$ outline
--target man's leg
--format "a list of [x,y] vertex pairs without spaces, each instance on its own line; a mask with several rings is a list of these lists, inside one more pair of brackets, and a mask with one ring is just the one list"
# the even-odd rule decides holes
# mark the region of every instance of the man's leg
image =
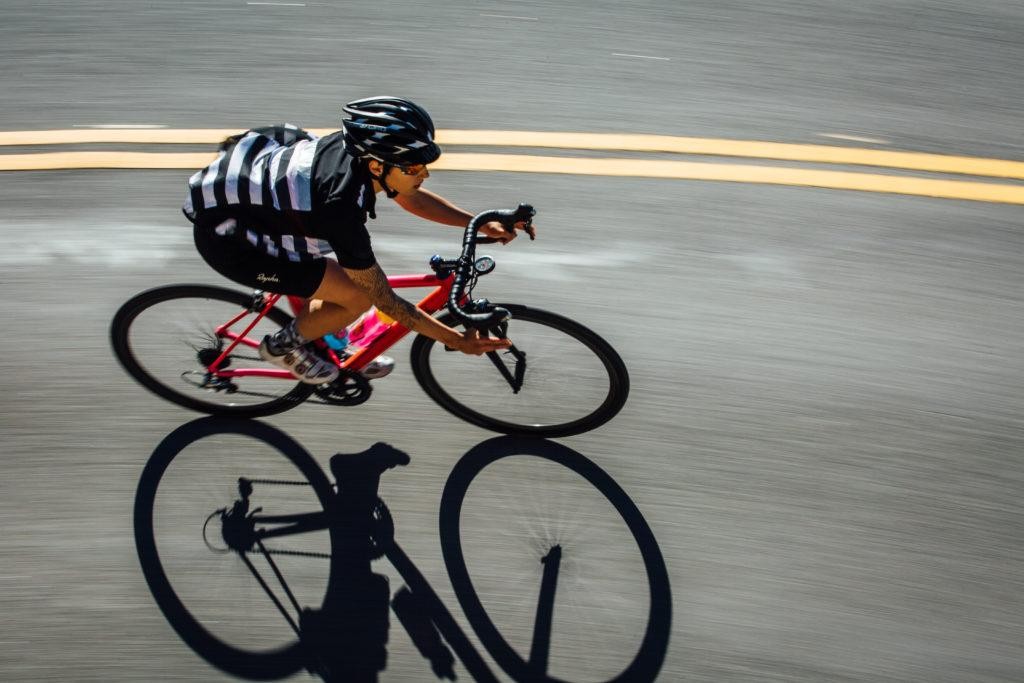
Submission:
[[[313,294],[306,309],[298,314],[295,321],[264,341],[262,354],[265,359],[282,367],[288,362],[287,367],[305,382],[315,383],[332,380],[338,374],[333,364],[317,356],[305,347],[307,343],[329,334],[337,332],[352,323],[371,306],[370,300],[348,277],[340,265],[332,260],[326,260],[326,268],[320,285]],[[381,378],[389,374],[394,366],[394,360],[386,356],[380,356],[361,370],[362,374],[371,379]]]
[[323,279],[310,300],[307,310],[297,316],[296,329],[306,340],[313,340],[339,330],[353,322],[372,305],[369,299],[348,277],[341,266],[333,260],[327,260]]
[[[314,294],[307,311],[299,315],[295,328],[305,339],[315,339],[338,331],[351,324],[373,305],[366,294],[353,283],[339,264],[331,260],[327,264],[321,284]],[[381,355],[363,367],[359,372],[369,379],[380,379],[390,374],[394,367],[394,360],[387,356]]]

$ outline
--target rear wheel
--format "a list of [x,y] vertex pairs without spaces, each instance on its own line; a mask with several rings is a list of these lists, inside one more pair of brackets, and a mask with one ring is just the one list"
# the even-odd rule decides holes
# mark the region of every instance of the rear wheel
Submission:
[[[253,417],[275,414],[293,407],[309,396],[314,387],[288,379],[260,377],[245,377],[222,380],[209,376],[206,369],[231,343],[225,335],[216,333],[219,327],[240,316],[230,329],[240,335],[255,318],[253,295],[218,287],[201,285],[171,285],[146,291],[130,299],[116,313],[111,326],[111,341],[117,358],[131,376],[154,393],[183,407],[211,414]],[[222,364],[222,368],[274,368],[259,358],[256,348],[240,343]],[[277,308],[272,308],[245,337],[256,342],[290,322],[291,316]]]
[[[428,395],[447,411],[475,425],[505,434],[544,437],[561,437],[589,431],[607,422],[621,410],[628,396],[629,380],[625,365],[612,347],[594,332],[570,319],[545,311],[515,304],[497,304],[512,312],[506,335],[514,343],[511,350],[478,356],[446,351],[444,345],[422,335],[416,338],[412,346],[412,369],[417,380]],[[438,319],[450,326],[456,325],[453,315],[446,313]],[[521,386],[514,386],[521,378]]]

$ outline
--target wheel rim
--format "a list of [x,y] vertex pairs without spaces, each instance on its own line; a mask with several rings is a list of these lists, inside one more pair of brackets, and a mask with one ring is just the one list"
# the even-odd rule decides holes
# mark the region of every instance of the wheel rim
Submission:
[[[283,379],[254,377],[221,379],[209,374],[206,364],[217,358],[230,344],[230,339],[216,333],[217,329],[243,312],[248,304],[245,295],[228,290],[200,287],[171,287],[141,295],[125,306],[115,320],[115,348],[124,365],[139,381],[159,395],[187,407],[213,413],[266,414],[266,409],[288,407],[307,397],[312,388]],[[233,370],[245,368],[268,369],[274,367],[259,358],[257,349],[240,343],[219,366]],[[274,309],[246,335],[249,340],[257,341],[280,328],[290,318],[281,311]],[[238,335],[254,320],[254,314],[248,314],[230,328]]]
[[[510,434],[542,436],[564,436],[592,429],[614,416],[624,403],[628,387],[628,378],[617,354],[593,333],[561,317],[520,307],[509,306],[514,309],[507,336],[525,355],[526,369],[521,390],[516,394],[488,356],[476,356],[444,351],[440,344],[425,340],[414,360],[414,369],[425,390],[446,409],[474,424]],[[509,353],[501,353],[501,359],[513,374],[516,360]]]

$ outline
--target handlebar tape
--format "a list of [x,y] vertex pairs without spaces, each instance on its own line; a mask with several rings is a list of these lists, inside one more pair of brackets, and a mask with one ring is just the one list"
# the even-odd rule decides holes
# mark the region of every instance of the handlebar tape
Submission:
[[454,283],[449,297],[448,306],[449,311],[466,326],[482,329],[498,324],[510,316],[509,311],[500,307],[484,312],[468,312],[459,306],[467,283],[471,281],[472,270],[474,266],[475,252],[478,231],[481,226],[492,221],[498,221],[508,230],[514,230],[514,223],[524,222],[529,226],[535,213],[534,208],[528,204],[520,203],[516,209],[498,210],[489,210],[478,214],[471,220],[464,233],[463,248],[456,270]]

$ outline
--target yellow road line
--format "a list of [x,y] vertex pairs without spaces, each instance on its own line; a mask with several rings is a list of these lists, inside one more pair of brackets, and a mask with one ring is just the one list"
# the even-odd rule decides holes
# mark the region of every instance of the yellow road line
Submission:
[[436,164],[438,169],[548,173],[718,181],[827,188],[1016,204],[1024,204],[1024,186],[1016,185],[906,177],[902,176],[750,165],[628,159],[590,159],[559,157],[449,153],[443,156]]
[[215,144],[228,136],[241,131],[234,129],[73,129],[65,130],[0,131],[0,146],[22,146],[64,144],[94,144],[117,143],[164,144]]
[[[460,146],[537,147],[742,157],[816,163],[874,166],[933,172],[1019,179],[1024,179],[1024,162],[973,157],[814,145],[753,141],[668,136],[483,130],[442,130],[437,132],[439,144]],[[232,129],[76,129],[72,130],[23,131],[0,132],[0,146],[67,144],[215,144],[228,135],[240,132]],[[312,129],[318,135],[330,133],[334,129]]]
[[79,152],[60,152],[33,154],[22,154],[0,155],[0,171],[57,170],[82,169],[193,169],[197,170],[209,164],[216,156],[209,153],[161,153],[139,152],[96,152],[83,151]]
[[[701,180],[853,190],[1024,205],[1024,185],[987,183],[769,166],[630,159],[592,159],[568,157],[486,154],[448,153],[437,162],[436,169],[462,171],[494,171]],[[208,153],[74,152],[0,156],[0,171],[23,170],[91,169],[200,169],[214,157]]]
[[450,130],[437,133],[440,144],[463,145],[519,146],[642,152],[661,152],[699,155],[726,156],[820,163],[875,166],[934,172],[1024,179],[1024,162],[982,158],[840,147],[736,140],[647,135]]

